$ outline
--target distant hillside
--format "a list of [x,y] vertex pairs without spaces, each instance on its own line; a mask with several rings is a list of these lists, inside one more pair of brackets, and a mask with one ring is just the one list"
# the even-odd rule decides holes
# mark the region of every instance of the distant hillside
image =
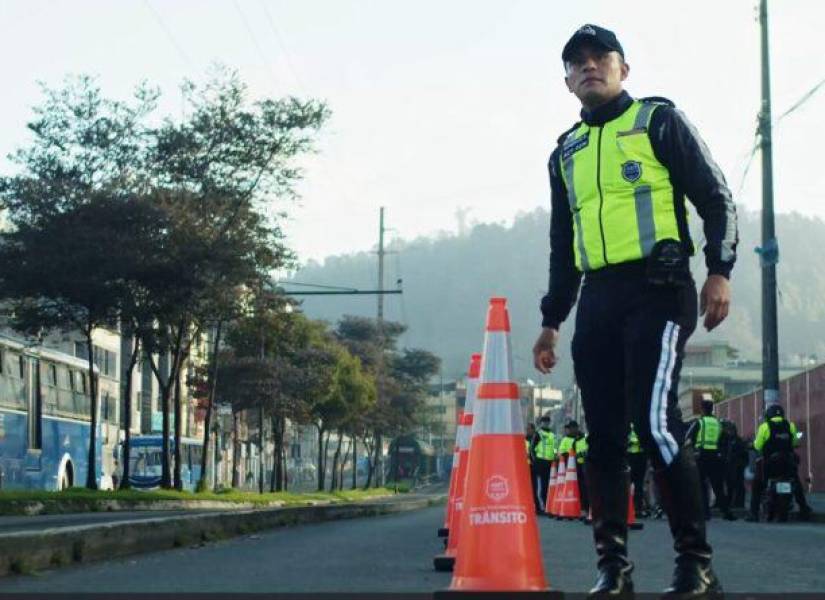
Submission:
[[[385,318],[406,323],[410,328],[401,343],[431,350],[444,358],[444,379],[462,375],[470,353],[481,348],[485,310],[489,296],[500,295],[508,297],[513,331],[514,364],[518,377],[537,377],[532,365],[531,347],[540,325],[539,302],[547,287],[549,212],[541,208],[518,216],[510,227],[493,224],[476,225],[465,235],[444,235],[395,244],[386,262],[386,286],[393,287],[396,279],[403,278],[404,296],[386,296]],[[777,236],[780,244],[779,285],[780,352],[787,361],[795,354],[815,354],[825,358],[825,262],[817,240],[825,240],[825,221],[790,213],[777,216]],[[725,339],[741,350],[742,357],[761,358],[761,288],[758,257],[754,251],[760,240],[760,216],[740,208],[740,236],[739,257],[733,278],[734,298],[730,318],[712,335],[699,328],[691,340]],[[378,258],[373,253],[328,257],[323,264],[309,263],[294,276],[295,281],[319,284],[375,288]],[[305,299],[304,309],[308,315],[334,322],[344,314],[375,316],[376,297],[324,296]],[[556,385],[568,385],[573,369],[569,359],[569,342],[573,327],[572,317],[562,326],[562,363],[552,379]],[[692,262],[698,286],[704,281],[704,256],[699,252]],[[694,237],[697,247],[704,245],[700,232]]]

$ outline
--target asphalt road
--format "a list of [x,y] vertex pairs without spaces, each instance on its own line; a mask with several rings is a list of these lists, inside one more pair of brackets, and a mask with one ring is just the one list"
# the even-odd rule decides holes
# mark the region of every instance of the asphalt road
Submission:
[[[451,575],[432,571],[432,557],[442,549],[436,532],[443,518],[443,506],[429,509],[381,517],[332,522],[280,529],[193,548],[184,548],[102,563],[0,579],[0,593],[25,592],[428,592],[448,587]],[[710,524],[710,539],[716,550],[715,567],[728,592],[808,592],[825,590],[825,571],[820,553],[825,544],[825,525],[804,523],[760,524],[714,520]],[[579,523],[563,523],[541,518],[540,525],[546,573],[552,587],[569,593],[585,591],[592,584],[594,556],[589,528]],[[634,578],[638,592],[659,592],[669,581],[672,569],[671,539],[665,521],[648,521],[644,530],[631,532],[631,558],[637,563]]]

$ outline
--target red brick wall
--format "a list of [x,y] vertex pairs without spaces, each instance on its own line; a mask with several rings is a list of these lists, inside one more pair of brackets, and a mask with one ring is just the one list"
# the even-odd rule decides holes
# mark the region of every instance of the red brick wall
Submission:
[[[805,436],[797,451],[800,457],[800,476],[804,483],[810,481],[812,491],[825,492],[825,364],[780,382],[780,400],[786,415]],[[744,438],[752,437],[762,417],[763,398],[760,391],[722,401],[716,407],[716,413],[719,417],[729,419],[737,424],[740,435]]]

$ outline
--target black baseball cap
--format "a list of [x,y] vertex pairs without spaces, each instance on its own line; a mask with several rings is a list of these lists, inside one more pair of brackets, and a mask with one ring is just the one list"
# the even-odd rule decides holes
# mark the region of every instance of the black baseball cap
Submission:
[[571,419],[565,424],[565,428],[571,428],[578,427],[578,425],[577,421]]
[[576,31],[564,46],[562,54],[562,61],[567,62],[573,52],[581,43],[588,42],[601,46],[611,51],[617,51],[624,59],[624,51],[615,34],[609,30],[593,24],[585,24]]

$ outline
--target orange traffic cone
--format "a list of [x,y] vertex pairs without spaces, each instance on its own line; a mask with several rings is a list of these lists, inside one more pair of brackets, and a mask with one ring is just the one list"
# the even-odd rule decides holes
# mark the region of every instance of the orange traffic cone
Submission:
[[568,459],[566,471],[566,478],[564,484],[559,516],[564,519],[573,519],[578,520],[581,516],[581,510],[580,493],[578,484],[575,451],[571,449],[568,455]]
[[552,516],[553,501],[556,489],[557,479],[557,461],[553,461],[551,468],[550,480],[549,482],[546,501],[545,512],[548,516]]
[[634,487],[632,483],[631,483],[628,489],[629,491],[628,509],[627,524],[629,529],[636,530],[640,530],[644,528],[644,524],[636,520],[635,510],[633,498]]
[[512,361],[509,336],[510,326],[505,298],[491,298],[488,311],[481,377],[473,409],[474,415],[467,482],[461,517],[459,546],[450,591],[436,594],[436,598],[456,592],[498,591],[518,592],[539,591],[546,593],[547,587],[543,565],[528,466],[524,458],[524,434],[518,386],[512,379]]
[[[449,527],[454,509],[456,480],[458,471],[459,455],[459,447],[457,441],[454,448],[449,487],[447,505],[445,513],[444,525],[438,529],[438,537],[447,538],[449,534]],[[460,423],[464,412],[459,411],[456,422]],[[445,543],[446,546],[446,538]]]
[[460,527],[460,518],[462,510],[469,456],[473,415],[473,405],[475,400],[481,363],[481,354],[473,354],[468,372],[465,405],[463,413],[461,413],[457,433],[456,445],[459,450],[456,460],[458,464],[454,494],[454,504],[450,522],[445,552],[434,557],[434,568],[439,571],[452,571],[457,551]]
[[561,457],[558,461],[559,465],[557,473],[557,479],[552,508],[552,515],[558,519],[561,519],[561,506],[566,478],[566,467],[565,462]]

